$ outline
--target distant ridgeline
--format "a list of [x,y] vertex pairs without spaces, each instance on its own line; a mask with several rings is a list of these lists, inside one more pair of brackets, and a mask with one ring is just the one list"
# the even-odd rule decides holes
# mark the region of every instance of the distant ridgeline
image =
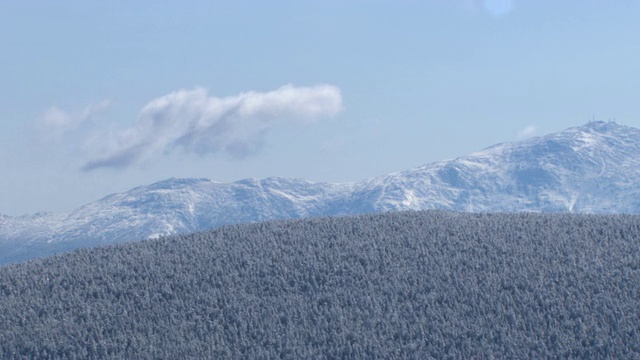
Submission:
[[431,211],[390,213],[349,217],[281,221],[224,227],[207,232],[90,249],[0,268],[0,358],[127,358],[131,359],[182,358],[453,358],[457,359],[484,358],[640,358],[640,217],[628,215],[512,214],[478,214]]
[[226,225],[270,220],[349,215],[390,211],[417,210],[442,210],[472,212],[527,212],[609,214],[640,214],[640,129],[613,123],[593,122],[559,132],[515,142],[498,144],[477,152],[451,160],[435,162],[411,169],[353,183],[331,184],[284,178],[247,179],[229,183],[221,183],[205,179],[169,179],[108,196],[67,213],[55,214],[38,214],[14,217],[0,216],[0,265],[82,248],[206,230]]

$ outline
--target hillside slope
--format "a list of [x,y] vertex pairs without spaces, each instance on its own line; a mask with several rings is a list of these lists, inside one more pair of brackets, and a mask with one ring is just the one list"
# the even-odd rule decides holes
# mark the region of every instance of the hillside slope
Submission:
[[615,123],[592,122],[587,124],[544,136],[511,143],[499,144],[473,154],[355,183],[343,184],[315,183],[303,180],[277,178],[244,180],[232,183],[220,183],[205,179],[170,179],[109,196],[66,214],[39,214],[21,217],[0,217],[0,264],[64,251],[71,249],[208,229],[228,224],[278,219],[367,213],[394,210],[418,210],[435,209],[480,212],[517,212],[640,213],[640,130]]
[[340,218],[322,218],[229,226],[207,232],[92,249],[0,268],[0,357],[7,358],[211,358],[457,358],[640,358],[640,243],[640,217],[627,215],[515,214],[479,214],[432,212],[389,213]]

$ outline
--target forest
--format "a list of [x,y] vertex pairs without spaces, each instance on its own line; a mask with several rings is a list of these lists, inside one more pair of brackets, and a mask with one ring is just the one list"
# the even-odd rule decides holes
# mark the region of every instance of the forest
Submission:
[[228,226],[204,232],[90,249],[0,267],[0,357],[7,359],[68,359],[111,358],[118,359],[275,358],[294,359],[315,358],[424,359],[521,358],[640,359],[640,217],[631,215],[590,215],[522,213],[500,214],[415,211],[378,214],[279,221]]

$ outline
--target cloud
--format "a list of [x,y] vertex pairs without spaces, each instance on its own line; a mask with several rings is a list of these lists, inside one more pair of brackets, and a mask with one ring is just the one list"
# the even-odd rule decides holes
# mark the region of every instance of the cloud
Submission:
[[523,139],[528,138],[533,136],[538,132],[538,128],[537,127],[532,125],[528,125],[523,129],[518,132],[517,137],[519,139]]
[[216,153],[226,153],[236,158],[246,157],[258,151],[264,142],[264,135],[274,127],[293,122],[308,123],[321,117],[334,116],[342,110],[342,100],[339,88],[329,85],[321,85],[310,87],[298,87],[291,85],[286,85],[278,89],[267,92],[246,92],[235,96],[218,98],[209,95],[206,89],[200,88],[176,91],[151,101],[140,112],[135,124],[128,129],[97,135],[88,141],[87,148],[95,153],[83,166],[83,170],[88,171],[100,168],[125,168],[137,163],[161,156],[175,149],[180,149],[187,153],[193,153],[201,155]]
[[56,106],[53,106],[43,112],[39,118],[33,125],[34,129],[44,137],[49,138],[59,138],[68,133],[76,129],[99,114],[107,110],[112,105],[108,99],[88,106],[82,110],[74,112],[69,112],[61,109]]

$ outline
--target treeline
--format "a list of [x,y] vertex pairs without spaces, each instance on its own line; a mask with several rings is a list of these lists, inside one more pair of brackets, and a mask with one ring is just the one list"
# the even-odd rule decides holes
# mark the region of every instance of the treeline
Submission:
[[179,359],[193,358],[382,358],[458,359],[483,358],[640,358],[640,216],[600,216],[557,214],[471,214],[428,211],[270,222],[235,226],[183,236],[83,250],[21,264],[0,267],[0,357],[7,359],[58,358],[80,359],[93,358]]

